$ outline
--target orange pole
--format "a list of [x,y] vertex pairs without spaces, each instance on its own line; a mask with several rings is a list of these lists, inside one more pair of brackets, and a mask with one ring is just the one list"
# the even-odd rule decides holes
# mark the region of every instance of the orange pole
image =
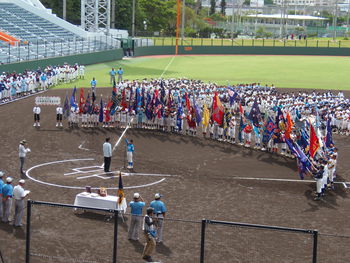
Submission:
[[176,27],[176,42],[175,55],[178,55],[178,46],[179,36],[180,28],[181,12],[181,0],[177,0],[177,10]]

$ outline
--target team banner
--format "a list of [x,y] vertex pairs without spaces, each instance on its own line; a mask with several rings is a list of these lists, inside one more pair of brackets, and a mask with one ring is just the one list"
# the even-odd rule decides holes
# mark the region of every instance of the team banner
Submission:
[[61,99],[60,97],[50,96],[40,96],[35,98],[35,104],[38,105],[60,105],[61,103]]

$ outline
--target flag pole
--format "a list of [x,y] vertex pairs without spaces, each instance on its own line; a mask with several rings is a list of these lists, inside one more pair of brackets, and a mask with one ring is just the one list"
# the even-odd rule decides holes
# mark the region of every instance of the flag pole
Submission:
[[177,0],[177,9],[176,26],[176,40],[175,55],[178,55],[178,47],[180,27],[181,11],[181,0]]

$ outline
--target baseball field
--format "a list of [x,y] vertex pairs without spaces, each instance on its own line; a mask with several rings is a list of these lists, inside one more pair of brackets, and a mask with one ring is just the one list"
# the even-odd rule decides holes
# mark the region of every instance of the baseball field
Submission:
[[[249,56],[231,56],[227,55],[217,56],[204,55],[202,56],[171,56],[143,57],[111,62],[92,65],[87,67],[86,77],[84,81],[77,82],[77,87],[84,86],[89,88],[92,77],[96,78],[100,87],[106,87],[110,86],[108,74],[112,67],[117,68],[122,67],[125,73],[125,78],[131,79],[158,78],[162,76],[164,78],[179,78],[183,77],[202,80],[206,82],[212,82],[224,85],[230,84],[259,82],[262,84],[275,84],[275,86],[281,88],[339,90],[345,90],[350,89],[350,76],[347,69],[350,62],[350,57],[295,56],[259,56],[255,55]],[[56,88],[72,87],[70,85],[64,85]]]
[[[350,199],[347,184],[350,184],[349,137],[334,135],[334,139],[339,151],[336,189],[319,202],[313,200],[315,184],[311,177],[303,181],[298,178],[295,160],[251,149],[202,138],[202,136],[192,137],[149,130],[129,129],[125,136],[135,142],[135,174],[122,176],[127,201],[132,200],[133,192],[139,192],[148,205],[158,191],[169,209],[164,227],[164,243],[157,246],[154,258],[159,262],[199,263],[201,219],[208,219],[319,230],[319,241],[318,262],[349,262],[350,228],[348,223]],[[103,164],[102,145],[106,137],[110,137],[113,146],[124,130],[113,128],[68,128],[66,121],[63,128],[55,128],[55,106],[42,106],[41,128],[33,127],[32,114],[35,96],[15,102],[0,106],[1,134],[0,168],[17,181],[20,177],[19,172],[18,147],[20,141],[26,139],[31,150],[25,164],[28,176],[25,188],[31,190],[30,198],[34,200],[73,204],[76,195],[88,185],[95,187],[107,187],[109,195],[115,195],[118,184],[117,176],[124,163],[124,143],[120,144],[113,154],[111,167],[114,173],[107,175],[98,175],[93,171]],[[43,96],[60,96],[62,100],[72,92],[72,87],[89,87],[92,77],[96,77],[98,84],[97,94],[105,97],[111,94],[108,72],[112,67],[124,69],[124,78],[131,79],[184,77],[226,84],[259,82],[263,85],[272,83],[281,90],[318,89],[345,90],[345,96],[349,96],[350,77],[348,73],[349,57],[273,56],[173,56],[167,57],[144,57],[87,66],[85,80],[63,85],[46,92]],[[32,210],[31,262],[111,262],[112,254],[114,220],[102,213],[78,213],[72,209],[41,206],[34,206]],[[311,235],[213,225],[207,227],[205,262],[312,262],[312,239]],[[0,248],[7,263],[24,262],[25,242],[25,228],[15,228],[10,225],[0,224]],[[141,256],[144,240],[130,242],[127,238],[127,231],[130,218],[128,214],[119,219],[118,238],[118,262],[127,263],[143,262]]]

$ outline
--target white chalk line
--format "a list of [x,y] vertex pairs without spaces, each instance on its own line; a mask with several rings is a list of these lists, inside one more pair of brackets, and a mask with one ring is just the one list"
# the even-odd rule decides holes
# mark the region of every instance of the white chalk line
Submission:
[[165,68],[161,75],[160,76],[161,79],[163,76],[170,66],[175,58],[175,57],[174,55],[168,64]]
[[[289,182],[306,183],[316,183],[316,181],[314,180],[309,180],[291,179],[287,179],[269,178],[264,178],[246,177],[231,177],[231,179],[244,180],[248,180],[265,181],[270,181],[285,182]],[[350,182],[333,182],[336,184],[341,184],[346,188],[348,188],[347,185],[350,184]]]
[[84,140],[78,147],[79,149],[89,151],[89,149],[85,148],[82,147],[85,142]]
[[[85,190],[85,187],[71,186],[62,185],[58,184],[50,183],[39,180],[31,176],[30,177],[30,172],[34,169],[45,166],[54,164],[70,162],[83,161],[92,161],[95,159],[91,158],[86,158],[82,159],[71,159],[67,160],[55,161],[39,164],[29,168],[26,172],[26,177],[35,182],[49,186],[52,186],[60,188],[72,189],[81,190]],[[165,178],[161,178],[163,179],[147,184],[140,185],[134,186],[128,186],[122,188],[124,189],[133,189],[146,187],[155,185],[160,183],[167,179]],[[118,187],[110,187],[109,190],[114,190],[118,189]],[[99,187],[94,187],[91,189],[99,189]],[[165,177],[166,177],[170,175],[165,175]]]
[[[136,173],[125,173],[123,172],[121,173],[123,177],[126,176],[143,176],[160,177],[174,177],[177,175],[161,174],[154,174]],[[106,173],[103,172],[103,173],[94,174],[90,175],[77,177],[76,179],[85,179],[89,178],[96,177],[103,179],[119,178],[117,177],[120,175],[112,176],[102,176],[106,174]],[[112,174],[118,174],[121,172],[116,170],[117,171],[112,171],[108,173]]]

